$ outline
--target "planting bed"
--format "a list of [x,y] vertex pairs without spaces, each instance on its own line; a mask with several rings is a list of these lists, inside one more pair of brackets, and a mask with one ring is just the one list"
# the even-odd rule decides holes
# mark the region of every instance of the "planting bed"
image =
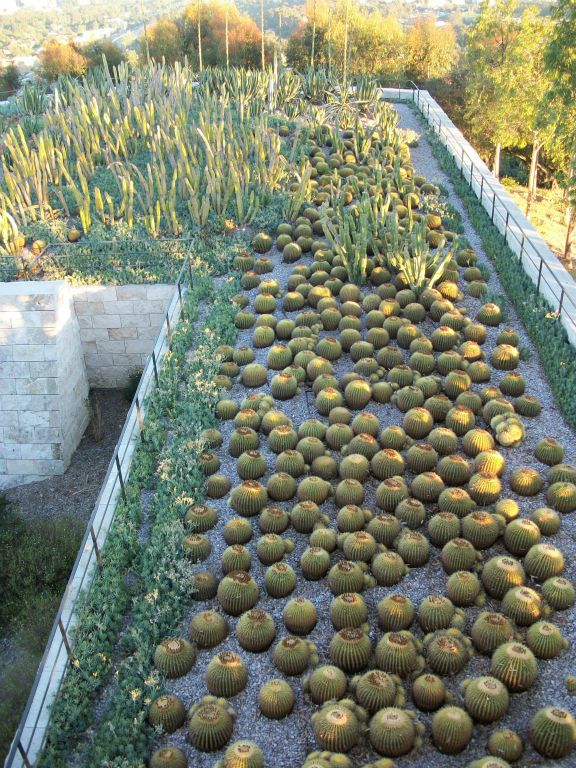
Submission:
[[[412,162],[389,113],[375,138],[359,126],[343,135],[321,130],[305,145],[319,186],[295,185],[284,223],[252,238],[252,249],[234,259],[240,286],[207,284],[187,305],[186,322],[177,335],[169,370],[129,492],[135,526],[141,523],[141,501],[149,512],[133,567],[140,579],[122,641],[114,642],[120,623],[107,629],[105,656],[114,658],[99,674],[113,679],[95,709],[95,721],[85,711],[76,730],[91,723],[84,746],[66,755],[66,717],[83,662],[69,674],[42,764],[134,765],[239,768],[416,767],[573,765],[576,728],[570,713],[575,634],[572,590],[576,499],[575,439],[553,400],[539,359],[502,290],[465,215],[460,222],[434,184],[447,182],[422,149]],[[468,242],[456,240],[462,222]],[[155,487],[146,475],[158,467]],[[491,613],[482,633],[479,616]],[[463,215],[457,198],[448,200]]]

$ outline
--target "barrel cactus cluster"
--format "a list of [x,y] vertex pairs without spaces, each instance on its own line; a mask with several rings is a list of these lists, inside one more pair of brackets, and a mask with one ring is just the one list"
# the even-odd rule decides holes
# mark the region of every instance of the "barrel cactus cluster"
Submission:
[[[307,768],[424,765],[430,752],[459,757],[451,765],[500,768],[514,764],[548,765],[571,754],[576,742],[576,723],[552,684],[546,695],[548,664],[569,648],[557,618],[576,601],[562,542],[563,520],[576,510],[576,466],[568,465],[560,440],[539,433],[540,400],[533,394],[535,382],[523,375],[519,333],[505,326],[502,307],[486,297],[487,284],[473,248],[463,246],[433,207],[440,190],[415,171],[398,134],[382,125],[373,132],[358,125],[355,131],[318,130],[307,138],[308,195],[295,183],[293,213],[273,231],[253,234],[252,250],[235,260],[244,291],[235,297],[237,343],[220,349],[221,371],[229,383],[216,407],[216,426],[208,432],[200,469],[206,476],[206,500],[189,506],[183,519],[182,549],[194,564],[189,638],[168,637],[159,644],[153,662],[166,680],[166,693],[150,704],[149,723],[165,732],[149,764],[155,766],[196,766],[199,753],[215,753],[214,766],[274,766],[267,743],[257,743],[241,710],[265,719],[272,734],[276,722],[291,717],[290,741],[315,741],[318,750],[281,764]],[[418,277],[408,252],[404,262],[386,256],[405,228],[420,227],[412,253],[425,242],[431,254]],[[363,213],[362,200],[377,200],[384,190],[393,216],[381,230]],[[537,685],[548,698],[544,707],[521,695]],[[526,441],[529,434],[540,437],[527,466]],[[357,218],[345,237],[339,228],[341,216]],[[263,253],[270,262],[270,273],[254,270]],[[510,711],[522,712],[513,729],[506,728]],[[451,243],[448,259],[433,255]],[[351,231],[367,236],[363,250]],[[514,458],[522,445],[523,464]]]

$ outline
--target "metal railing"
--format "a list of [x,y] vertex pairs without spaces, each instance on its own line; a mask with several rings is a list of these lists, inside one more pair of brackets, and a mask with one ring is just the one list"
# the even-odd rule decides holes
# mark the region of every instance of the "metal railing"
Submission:
[[78,597],[91,586],[97,572],[102,566],[102,549],[114,518],[117,504],[120,498],[126,499],[125,485],[136,446],[144,430],[144,420],[149,396],[159,384],[159,376],[166,353],[170,347],[174,327],[180,317],[184,317],[184,296],[194,280],[190,258],[186,257],[177,278],[173,295],[152,351],[149,356],[106,473],[102,486],[87,527],[57,614],[24,711],[5,762],[6,768],[21,766],[32,767],[43,746],[49,719],[49,707],[57,695],[68,666],[74,659],[70,634],[77,621],[76,609]]
[[532,281],[541,295],[551,304],[554,313],[561,321],[572,343],[576,345],[576,285],[571,275],[547,246],[539,232],[530,223],[511,199],[505,189],[479,158],[469,143],[427,91],[420,90],[414,82],[410,88],[385,89],[395,99],[414,102],[433,131],[452,157],[463,178],[477,197]]

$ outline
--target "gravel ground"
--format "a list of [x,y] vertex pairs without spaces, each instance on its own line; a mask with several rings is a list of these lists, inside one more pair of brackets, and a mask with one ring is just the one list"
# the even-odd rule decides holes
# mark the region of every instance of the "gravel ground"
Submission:
[[88,425],[65,473],[44,480],[13,488],[4,492],[9,502],[17,506],[26,517],[55,516],[64,512],[71,513],[83,520],[87,520],[90,516],[130,405],[123,392],[118,390],[96,389],[91,391],[91,400],[94,408],[98,405],[101,415],[101,436],[95,440],[92,422]]
[[[288,679],[297,697],[293,714],[281,721],[268,720],[260,712],[256,701],[259,688],[266,680],[282,676],[272,663],[272,649],[259,655],[245,652],[237,642],[234,631],[237,619],[228,616],[230,635],[218,648],[199,652],[196,664],[188,675],[168,683],[169,690],[178,694],[188,707],[208,693],[203,675],[211,658],[221,650],[233,650],[243,657],[249,669],[248,687],[231,701],[238,714],[232,740],[246,738],[255,741],[263,748],[268,768],[299,768],[307,754],[316,748],[309,715],[318,708],[303,695],[301,678]],[[539,677],[528,693],[512,695],[509,710],[503,719],[493,726],[475,725],[473,738],[466,750],[457,756],[441,755],[430,743],[430,716],[417,711],[418,720],[426,725],[424,745],[412,754],[396,759],[399,768],[419,768],[425,764],[434,768],[459,768],[487,754],[486,744],[489,734],[497,728],[513,728],[526,740],[529,720],[538,707],[554,704],[574,710],[574,701],[565,691],[564,680],[567,675],[576,673],[573,648],[576,639],[575,610],[554,614],[553,619],[573,646],[552,661],[538,661]],[[536,461],[533,454],[536,443],[544,436],[555,436],[565,447],[565,462],[575,461],[576,439],[555,403],[536,352],[509,304],[507,323],[519,332],[522,345],[533,353],[518,367],[528,382],[527,392],[540,397],[543,407],[541,416],[528,421],[526,441],[520,446],[510,450],[501,449],[507,463],[503,478],[503,497],[516,498],[524,517],[537,507],[545,506],[543,493],[531,499],[517,497],[508,489],[507,478],[518,467],[533,466],[545,475],[547,468]],[[408,595],[416,605],[427,595],[443,593],[447,577],[439,562],[439,551],[432,546],[430,561],[424,567],[412,569],[402,582],[391,589],[377,587],[364,593],[370,612],[370,637],[374,644],[381,635],[376,622],[376,605],[386,594],[401,593]],[[411,154],[417,172],[450,190],[450,203],[460,211],[467,236],[478,253],[480,262],[490,266],[489,290],[493,293],[503,293],[459,200],[433,157],[428,142],[423,138]],[[334,631],[328,614],[332,596],[325,581],[311,582],[300,577],[292,597],[298,595],[310,598],[317,608],[319,620],[309,639],[317,645],[321,663],[330,663],[327,650]],[[288,599],[274,600],[267,596],[263,584],[265,568],[258,559],[254,548],[260,532],[254,518],[254,535],[248,546],[252,553],[251,573],[262,589],[258,607],[269,612],[275,619],[278,639],[288,634],[282,622],[282,611]],[[221,576],[219,562],[226,545],[221,535],[224,523],[235,515],[226,499],[210,502],[218,510],[219,522],[210,534],[212,554],[201,566]],[[170,737],[159,737],[157,746],[170,743],[184,749],[193,768],[210,768],[224,753],[202,754],[193,749],[186,739],[186,729],[182,728]],[[310,387],[305,387],[299,396],[277,405],[299,426],[306,418],[318,417]],[[552,540],[564,551],[567,566],[565,575],[574,580],[575,534],[575,515],[563,516],[561,533]],[[461,673],[446,682],[457,704],[461,704],[460,683],[466,678],[489,673],[489,658],[476,654]],[[221,471],[231,478],[233,486],[240,482],[235,461],[227,454],[227,442],[233,427],[231,422],[222,422],[224,445],[217,453],[221,461]],[[576,765],[576,758],[571,757],[558,761],[545,760],[528,747],[516,765],[523,767],[553,765],[565,768]],[[379,405],[372,402],[367,409],[377,415],[381,426],[401,423],[402,415],[393,404]],[[283,536],[295,540],[296,548],[285,559],[300,575],[299,560],[309,538],[289,528]],[[378,758],[366,741],[348,754],[354,765],[359,766]],[[292,268],[281,263],[280,254],[275,250],[270,255],[276,265],[272,275],[284,287]],[[421,131],[422,127],[408,107],[398,106],[402,127]],[[500,608],[498,601],[489,600],[485,607],[466,609],[466,630],[470,628],[480,610]],[[190,618],[205,607],[219,608],[215,600],[201,606],[194,602],[181,628],[182,635],[187,636]],[[372,480],[366,484],[365,507],[376,510],[374,493],[377,483]],[[268,459],[269,473],[260,481],[264,484],[274,468],[275,455],[269,452],[264,438],[259,449]],[[335,365],[337,376],[351,369],[350,358],[345,354]],[[489,337],[483,348],[488,360],[499,329],[489,329]],[[482,302],[467,296],[464,302],[472,318]],[[483,560],[506,551],[500,542],[483,553]],[[239,402],[248,391],[237,383],[229,395]],[[252,331],[239,333],[237,345],[251,345]],[[321,509],[333,519],[337,509],[330,499]],[[265,364],[268,349],[256,350],[256,361]],[[495,370],[490,383],[497,383],[503,374]],[[431,505],[427,506],[427,519],[437,510]],[[247,293],[252,301],[258,290]],[[418,628],[412,627],[417,636],[423,635]],[[292,503],[280,504],[289,511]],[[335,552],[332,562],[343,556]]]

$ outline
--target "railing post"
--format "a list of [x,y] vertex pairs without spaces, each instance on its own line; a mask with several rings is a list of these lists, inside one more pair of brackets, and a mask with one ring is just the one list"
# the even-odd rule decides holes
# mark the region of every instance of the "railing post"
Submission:
[[92,525],[90,528],[90,534],[92,539],[93,545],[95,552],[97,564],[100,569],[103,563],[102,562],[101,554],[100,550],[98,546],[97,539]]
[[504,234],[505,239],[507,239],[508,226],[510,213],[508,209],[506,209],[505,229]]
[[462,146],[461,151],[461,170],[460,168],[461,173],[461,177],[464,178],[464,149]]
[[480,197],[479,199],[481,203],[482,202],[483,196],[483,192],[484,178],[483,174],[481,174]]
[[22,758],[25,768],[32,768],[32,764],[30,762],[26,751],[22,745],[20,739],[18,742],[17,748]]
[[473,162],[471,162],[470,171],[470,180],[469,178],[470,184],[470,188],[473,192],[473,180],[474,166]]
[[564,296],[565,295],[564,290],[562,287],[560,298],[558,310],[558,316],[560,317],[562,312]]
[[492,223],[494,222],[495,206],[496,199],[496,195],[493,191],[493,199],[492,204],[491,219]]
[[136,408],[137,420],[139,428],[140,433],[142,433],[144,428],[144,426],[142,414],[141,405],[138,397],[136,396],[135,400],[136,404]]
[[539,269],[538,274],[537,285],[537,289],[539,292],[541,282],[542,272],[543,263],[543,259],[540,257]]
[[69,643],[66,632],[61,618],[60,616],[58,620],[58,624],[62,637],[63,641],[68,657],[69,661],[71,664],[75,661],[70,644]]
[[169,316],[167,311],[165,316],[166,322],[168,343],[169,347],[170,346],[172,339],[172,334]]
[[118,453],[116,453],[115,460],[118,476],[120,483],[122,497],[125,503],[127,500],[123,476],[122,475],[121,466],[119,458]]
[[524,246],[525,238],[525,234],[523,230],[522,234],[521,245],[519,257],[519,260],[522,261],[523,255]]
[[153,367],[156,385],[159,386],[159,379],[155,352],[153,349],[152,353],[152,357]]
[[190,282],[190,286],[192,286],[192,267],[191,262],[189,256],[188,258],[188,266]]

